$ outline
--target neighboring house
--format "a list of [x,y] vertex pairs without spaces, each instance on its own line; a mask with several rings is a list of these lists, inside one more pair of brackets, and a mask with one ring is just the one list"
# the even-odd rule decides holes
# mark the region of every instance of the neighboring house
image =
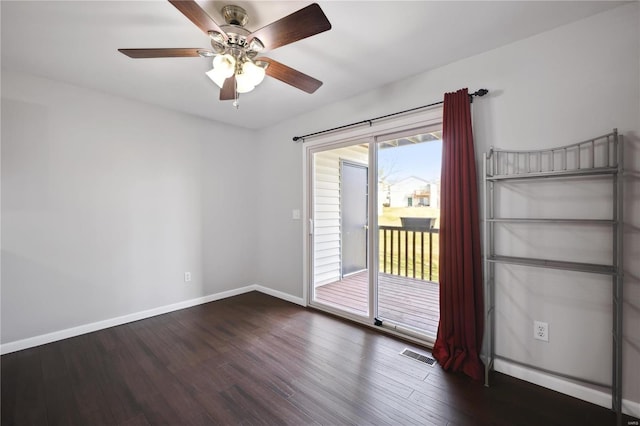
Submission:
[[439,207],[439,182],[431,182],[415,176],[411,176],[397,182],[390,184],[384,186],[383,190],[386,194],[382,193],[380,198],[381,202],[389,205],[389,207],[412,207],[427,206],[437,208]]

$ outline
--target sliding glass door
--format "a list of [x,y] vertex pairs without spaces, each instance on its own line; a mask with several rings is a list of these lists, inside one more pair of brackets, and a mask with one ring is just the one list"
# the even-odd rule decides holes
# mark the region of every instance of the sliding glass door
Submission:
[[438,262],[439,190],[441,151],[440,125],[433,127],[424,127],[416,131],[373,136],[338,145],[326,145],[307,150],[308,213],[309,223],[308,247],[309,303],[314,307],[366,323],[381,325],[428,341],[435,337],[439,316]]

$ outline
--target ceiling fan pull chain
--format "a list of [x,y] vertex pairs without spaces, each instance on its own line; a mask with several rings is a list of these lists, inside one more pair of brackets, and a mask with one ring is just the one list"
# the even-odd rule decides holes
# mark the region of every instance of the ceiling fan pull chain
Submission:
[[239,97],[237,89],[237,79],[234,79],[234,100],[233,105],[236,109],[237,111],[239,108]]

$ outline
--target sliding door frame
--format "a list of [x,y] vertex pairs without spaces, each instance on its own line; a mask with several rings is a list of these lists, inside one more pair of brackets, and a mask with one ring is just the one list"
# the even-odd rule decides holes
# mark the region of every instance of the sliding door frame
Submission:
[[376,314],[375,309],[377,302],[374,298],[375,291],[371,291],[372,269],[374,263],[377,271],[377,262],[373,261],[371,248],[372,228],[372,219],[377,223],[377,217],[372,218],[369,214],[369,228],[367,232],[367,257],[369,288],[368,301],[368,315],[359,315],[313,300],[314,280],[314,266],[313,262],[314,254],[313,216],[314,210],[314,155],[323,152],[360,144],[368,144],[367,182],[369,187],[368,192],[367,208],[369,212],[376,201],[377,196],[371,188],[375,188],[375,174],[371,169],[372,160],[375,161],[375,154],[371,148],[375,142],[375,137],[368,136],[357,137],[326,142],[321,144],[310,144],[304,149],[305,157],[304,163],[305,197],[303,213],[305,226],[304,239],[304,273],[305,277],[304,284],[304,299],[307,305],[356,322],[366,324],[372,324]]
[[[378,266],[378,226],[377,211],[378,186],[377,179],[377,142],[386,135],[400,132],[410,133],[442,122],[442,106],[436,107],[372,123],[368,126],[352,128],[315,137],[302,144],[303,184],[303,297],[305,305],[366,325],[373,327],[377,311],[377,290],[373,287],[377,284]],[[314,251],[312,230],[313,232],[314,184],[314,153],[353,145],[358,143],[369,143],[369,171],[368,175],[369,189],[368,205],[369,213],[368,247],[367,251],[369,270],[369,316],[360,316],[313,301],[313,259]],[[400,335],[399,333],[385,329],[392,334]]]

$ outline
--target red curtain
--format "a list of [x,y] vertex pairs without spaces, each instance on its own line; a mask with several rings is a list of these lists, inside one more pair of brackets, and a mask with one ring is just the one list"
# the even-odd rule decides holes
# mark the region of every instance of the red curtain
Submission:
[[483,380],[484,367],[480,357],[484,325],[482,271],[480,244],[478,191],[470,107],[470,99],[467,88],[453,93],[445,93],[443,119],[443,151],[441,185],[440,247],[439,268],[440,298],[440,320],[433,355],[444,369],[450,371],[460,371],[477,380]]

